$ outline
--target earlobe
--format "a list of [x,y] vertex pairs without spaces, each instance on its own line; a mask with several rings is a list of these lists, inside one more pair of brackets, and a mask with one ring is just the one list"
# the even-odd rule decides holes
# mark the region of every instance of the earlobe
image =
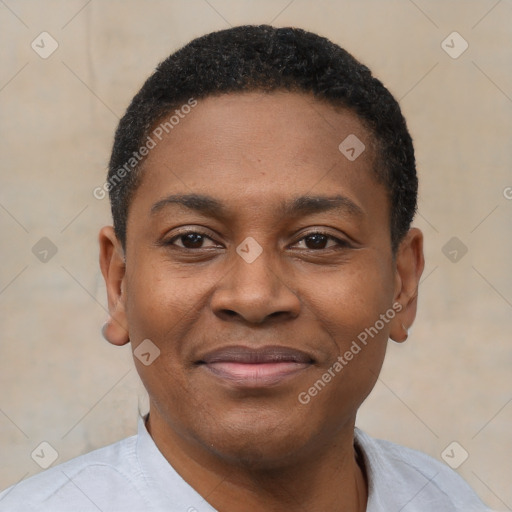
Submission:
[[129,337],[125,309],[125,295],[124,290],[125,268],[125,263],[124,252],[120,243],[116,236],[112,226],[105,226],[100,231],[99,235],[100,255],[99,259],[101,271],[106,285],[108,301],[108,307],[110,315],[102,330],[102,334],[106,340],[115,345],[121,346],[129,342]]
[[400,326],[400,330],[396,329],[393,325],[390,334],[390,339],[398,343],[402,343],[406,341],[408,337],[408,329],[404,324],[400,322],[399,324]]
[[413,323],[416,316],[417,307],[419,282],[424,268],[423,239],[423,234],[418,228],[411,228],[402,241],[396,255],[396,278],[395,303],[402,305],[400,310],[392,321],[390,332],[390,338],[395,341],[400,343],[405,341],[408,336],[408,331]]
[[110,316],[109,318],[103,326],[101,331],[103,336],[105,340],[114,345],[118,346],[122,346],[130,342],[128,331],[122,324],[115,320]]

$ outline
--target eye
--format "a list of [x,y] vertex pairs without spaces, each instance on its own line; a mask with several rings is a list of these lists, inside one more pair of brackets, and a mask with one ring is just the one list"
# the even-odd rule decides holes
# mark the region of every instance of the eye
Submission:
[[[188,249],[192,250],[202,249],[210,247],[220,247],[207,233],[197,230],[190,230],[184,231],[174,236],[165,243],[165,245],[175,246],[181,249]],[[293,245],[301,249],[314,250],[322,250],[327,249],[348,247],[350,244],[346,241],[323,232],[311,232],[304,236]]]
[[[295,245],[301,245],[303,246],[298,248],[303,248],[311,250],[316,250],[329,249],[337,246],[340,247],[346,247],[350,245],[345,241],[328,234],[320,232],[312,232],[301,238]],[[328,242],[333,242],[330,246]]]
[[[208,240],[213,242],[212,238],[209,237],[205,232],[197,231],[191,231],[181,232],[180,234],[176,235],[167,242],[166,241],[166,245],[174,245],[180,248],[187,249],[200,249],[205,248],[204,243]],[[218,246],[214,243],[208,247],[216,247]],[[179,244],[175,242],[180,242]]]

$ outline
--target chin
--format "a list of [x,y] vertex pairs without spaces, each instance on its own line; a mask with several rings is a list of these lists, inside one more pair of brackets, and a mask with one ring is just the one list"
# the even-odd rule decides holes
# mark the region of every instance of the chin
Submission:
[[257,420],[246,418],[250,421],[219,422],[207,432],[197,433],[204,447],[230,464],[253,470],[265,471],[279,469],[296,463],[303,453],[307,451],[307,446],[313,437],[312,433],[308,434],[304,422],[299,426],[290,424],[289,418],[280,417],[280,420],[266,418],[263,416]]
[[223,459],[230,464],[245,469],[262,472],[283,469],[297,463],[300,458],[300,446],[295,438],[287,438],[269,439],[270,436],[256,437],[251,443],[246,439],[223,439],[222,443],[213,446],[216,456]]

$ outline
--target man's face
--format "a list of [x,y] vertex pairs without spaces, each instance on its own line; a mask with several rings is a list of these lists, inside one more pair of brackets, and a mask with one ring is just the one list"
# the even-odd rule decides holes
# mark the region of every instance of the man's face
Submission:
[[[387,322],[357,350],[352,343],[392,307],[399,293],[400,283],[390,245],[389,204],[385,187],[375,180],[372,169],[375,157],[369,134],[353,112],[338,110],[305,94],[279,92],[267,94],[253,92],[205,98],[150,152],[144,165],[143,178],[130,206],[127,231],[126,266],[121,298],[133,350],[148,338],[161,352],[149,366],[135,360],[137,368],[151,399],[150,422],[187,443],[221,457],[266,467],[312,453],[341,431],[352,429],[357,409],[373,387],[382,364],[392,321]],[[347,158],[337,146],[350,135],[355,135],[367,147],[355,160]],[[315,391],[308,392],[326,372],[332,377]],[[344,355],[353,348],[350,361]],[[343,359],[342,369],[334,363]],[[203,198],[184,198],[192,194]]]

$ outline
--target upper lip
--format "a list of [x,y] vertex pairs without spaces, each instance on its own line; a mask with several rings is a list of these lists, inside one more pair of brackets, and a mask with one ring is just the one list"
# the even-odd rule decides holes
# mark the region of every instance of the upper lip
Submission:
[[221,362],[230,362],[250,364],[256,364],[288,362],[307,364],[314,362],[313,358],[305,352],[287,347],[279,346],[267,346],[256,348],[241,346],[228,346],[211,351],[200,358],[197,363],[209,364]]

